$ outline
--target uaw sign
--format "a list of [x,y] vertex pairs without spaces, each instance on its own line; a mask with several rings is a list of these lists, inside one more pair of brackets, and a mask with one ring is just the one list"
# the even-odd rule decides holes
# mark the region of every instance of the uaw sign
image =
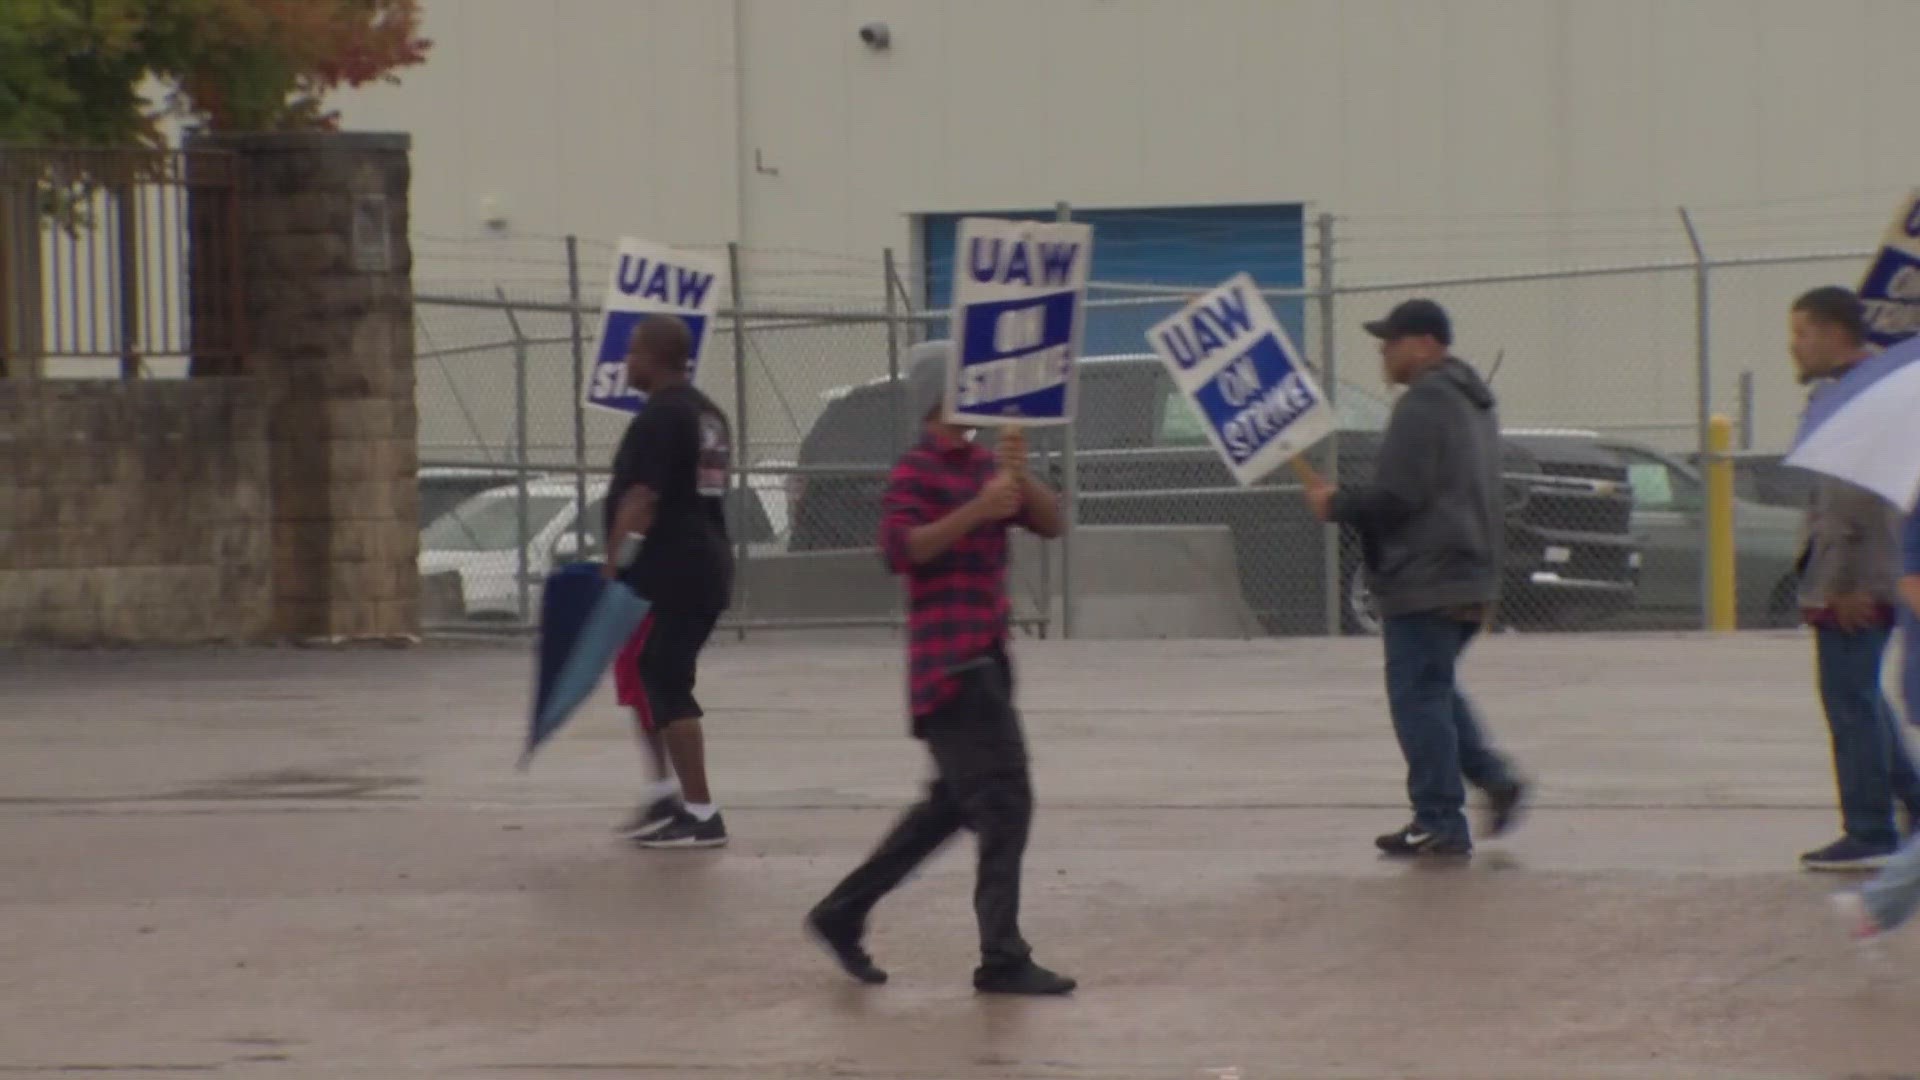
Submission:
[[638,413],[645,403],[644,396],[627,385],[625,360],[628,342],[635,325],[650,314],[666,314],[680,317],[691,331],[693,346],[688,375],[696,373],[709,325],[718,311],[720,267],[716,261],[647,241],[625,238],[619,242],[609,275],[585,398],[587,405],[625,413]]
[[1238,483],[1251,486],[1331,433],[1336,428],[1333,410],[1250,276],[1242,272],[1149,330],[1150,343],[1203,423],[1209,438]]
[[1860,287],[1859,294],[1865,306],[1869,338],[1877,345],[1886,347],[1920,332],[1920,189],[1916,189],[1902,205]]
[[957,230],[953,320],[956,330],[953,369],[949,374],[946,401],[947,418],[955,424],[1036,426],[1066,424],[1072,420],[1076,394],[1074,364],[1080,349],[1092,238],[1090,225],[963,218]]

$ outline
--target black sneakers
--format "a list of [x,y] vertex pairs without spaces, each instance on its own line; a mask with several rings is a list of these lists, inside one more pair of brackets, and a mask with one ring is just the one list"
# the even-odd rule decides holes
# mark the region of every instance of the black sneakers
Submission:
[[888,981],[887,973],[875,965],[871,957],[861,945],[864,929],[860,921],[842,916],[824,905],[814,907],[806,919],[807,930],[849,976],[866,985],[880,985]]
[[1487,818],[1484,830],[1486,836],[1491,838],[1503,836],[1516,824],[1528,793],[1528,787],[1525,782],[1515,778],[1504,786],[1487,789]]
[[714,848],[724,846],[728,839],[724,821],[717,811],[703,822],[682,806],[676,806],[674,816],[656,831],[637,840],[640,847],[655,849],[681,849]]
[[[806,930],[848,976],[864,984],[881,985],[888,981],[888,973],[877,966],[863,946],[864,922],[822,902],[811,910],[805,920]],[[1010,964],[984,965],[975,970],[974,985],[977,992],[987,994],[1031,996],[1060,996],[1071,994],[1077,987],[1077,982],[1027,960]]]
[[670,795],[658,798],[637,808],[633,815],[615,830],[616,834],[624,839],[637,840],[654,834],[672,822],[680,807],[679,798]]
[[1452,833],[1436,833],[1428,831],[1416,823],[1376,838],[1376,847],[1386,856],[1396,858],[1464,858],[1471,856],[1472,844],[1465,836]]
[[1816,871],[1837,871],[1842,872],[1878,870],[1885,866],[1897,849],[1895,843],[1875,844],[1848,837],[1843,838],[1820,849],[1803,854],[1800,859],[1803,868]]
[[1077,987],[1077,981],[1051,971],[1029,960],[1023,963],[1007,965],[983,966],[977,969],[974,976],[974,985],[977,992],[987,994],[1033,996],[1060,996],[1071,994]]

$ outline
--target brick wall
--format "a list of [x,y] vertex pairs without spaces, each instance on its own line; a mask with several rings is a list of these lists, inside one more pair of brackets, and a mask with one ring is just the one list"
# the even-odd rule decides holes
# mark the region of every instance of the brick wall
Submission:
[[409,140],[405,135],[370,133],[291,133],[207,137],[195,144],[232,150],[242,158],[238,210],[248,343],[238,373],[262,386],[268,411],[268,476],[272,492],[272,637],[291,640],[392,639],[419,633],[419,610],[416,418],[410,247],[408,238]]
[[[408,243],[409,138],[395,133],[292,133],[209,137],[200,143],[233,151],[241,162],[235,206],[245,345],[217,371],[195,358],[195,378],[184,381],[66,382],[0,379],[0,642],[61,644],[316,641],[409,638],[419,631],[417,456],[410,247]],[[226,210],[189,200],[190,226],[196,215]]]
[[267,416],[257,385],[243,380],[48,382],[0,379],[0,564],[0,644],[177,644],[258,640],[266,635],[271,617],[272,557]]

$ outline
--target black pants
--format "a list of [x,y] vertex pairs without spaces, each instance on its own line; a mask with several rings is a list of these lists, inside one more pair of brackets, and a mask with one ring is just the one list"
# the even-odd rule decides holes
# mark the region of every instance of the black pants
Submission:
[[862,923],[870,909],[964,827],[975,834],[979,848],[974,900],[984,965],[993,966],[1023,962],[1031,953],[1018,928],[1022,864],[1031,826],[1033,803],[1025,741],[1012,699],[1012,673],[1004,653],[998,650],[958,673],[960,688],[955,700],[917,724],[937,770],[925,797],[902,817],[866,861],[835,888],[822,905],[841,917]]
[[641,721],[648,732],[661,731],[675,722],[704,718],[704,711],[693,694],[697,681],[698,660],[717,623],[720,613],[717,609],[653,607],[643,625],[642,643],[635,661],[641,694]]

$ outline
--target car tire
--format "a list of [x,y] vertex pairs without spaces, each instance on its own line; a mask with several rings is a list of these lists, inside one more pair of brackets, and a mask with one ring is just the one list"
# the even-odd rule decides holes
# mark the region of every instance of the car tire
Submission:
[[1345,632],[1349,635],[1375,637],[1381,636],[1383,626],[1367,582],[1364,570],[1356,561],[1346,567],[1342,584],[1342,621]]

